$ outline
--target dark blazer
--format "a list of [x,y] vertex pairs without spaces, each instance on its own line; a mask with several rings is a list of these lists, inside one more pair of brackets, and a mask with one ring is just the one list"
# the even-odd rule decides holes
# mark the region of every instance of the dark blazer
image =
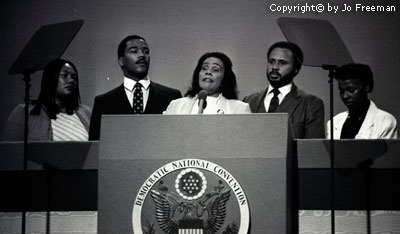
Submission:
[[[310,94],[303,90],[299,89],[293,84],[291,91],[287,95],[282,102],[277,108],[276,112],[284,113],[288,113],[293,134],[293,138],[325,138],[324,109],[324,105],[322,100],[314,95]],[[249,103],[251,111],[254,113],[266,113],[264,101],[267,92],[267,88],[262,91],[246,96],[243,101]]]
[[[104,94],[95,97],[93,109],[91,119],[89,133],[89,140],[98,140],[100,136],[101,116],[109,114],[133,114],[133,110],[126,95],[123,84]],[[149,94],[144,114],[161,114],[167,107],[172,100],[177,99],[182,97],[180,91],[176,89],[170,88],[151,81],[149,89]]]

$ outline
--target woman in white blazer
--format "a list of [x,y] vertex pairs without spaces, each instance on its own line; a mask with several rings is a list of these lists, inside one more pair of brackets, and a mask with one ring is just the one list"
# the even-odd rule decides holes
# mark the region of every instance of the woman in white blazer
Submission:
[[[397,122],[394,116],[389,113],[378,108],[374,102],[368,98],[368,93],[372,92],[374,84],[372,71],[368,65],[352,63],[337,68],[336,77],[338,79],[339,85],[340,97],[349,110],[338,114],[333,119],[333,124],[334,130],[333,138],[337,139],[398,139],[398,133]],[[327,122],[327,138],[330,138],[330,121]]]
[[[236,77],[232,69],[232,63],[228,56],[220,52],[210,52],[201,56],[193,73],[192,83],[184,98],[177,99],[172,101],[167,108],[164,114],[199,114],[199,109],[202,114],[240,114],[251,113],[250,109],[248,104],[238,100],[237,93],[237,88]],[[199,102],[199,94],[203,89],[207,93],[204,103],[203,101]],[[203,108],[199,107],[199,103],[203,102]]]

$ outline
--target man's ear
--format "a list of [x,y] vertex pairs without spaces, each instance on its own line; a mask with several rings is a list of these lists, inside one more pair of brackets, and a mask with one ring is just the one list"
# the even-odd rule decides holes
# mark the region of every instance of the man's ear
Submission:
[[296,76],[298,74],[299,70],[297,69],[294,70],[294,75]]
[[118,59],[118,63],[120,67],[124,66],[124,59],[125,58],[121,57]]

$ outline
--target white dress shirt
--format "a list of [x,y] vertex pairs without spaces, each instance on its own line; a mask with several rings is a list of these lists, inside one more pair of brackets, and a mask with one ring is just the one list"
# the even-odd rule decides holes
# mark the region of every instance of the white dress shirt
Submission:
[[[133,106],[133,99],[134,87],[137,82],[129,78],[125,77],[124,78],[124,82],[125,92],[130,104],[132,108]],[[149,94],[149,90],[150,80],[148,76],[146,78],[139,80],[139,82],[142,86],[143,98],[143,111],[145,110],[148,99]]]
[[[290,91],[292,88],[292,83],[289,84],[279,88],[280,93],[278,94],[279,104],[281,104],[285,97]],[[264,102],[265,110],[268,110],[270,105],[271,99],[272,99],[274,95],[272,91],[275,88],[270,85],[268,87],[267,94],[265,97]]]

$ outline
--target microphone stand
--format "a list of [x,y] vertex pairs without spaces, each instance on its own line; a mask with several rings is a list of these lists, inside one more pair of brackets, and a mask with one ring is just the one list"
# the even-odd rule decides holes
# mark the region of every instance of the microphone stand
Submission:
[[60,57],[78,32],[83,24],[83,20],[76,20],[72,21],[46,25],[42,26],[37,30],[23,49],[16,60],[10,68],[8,72],[10,75],[19,74],[24,75],[25,89],[25,112],[24,135],[23,169],[22,194],[23,201],[22,202],[22,234],[26,234],[26,217],[27,203],[26,199],[27,187],[27,160],[29,153],[28,145],[29,117],[29,108],[30,100],[29,91],[31,78],[30,75],[36,71],[41,70],[45,67],[46,64],[52,60]]
[[44,163],[42,166],[43,170],[45,170],[47,190],[46,193],[47,197],[46,206],[46,234],[50,234],[51,222],[51,218],[52,198],[53,194],[52,192],[53,182],[52,177],[53,175],[59,168],[55,166],[48,163]]
[[367,234],[370,234],[371,232],[371,194],[370,196],[371,188],[371,167],[374,163],[374,160],[371,158],[369,158],[363,162],[359,164],[358,168],[365,171],[366,193],[366,222]]
[[329,125],[330,131],[330,139],[329,143],[330,147],[329,146],[330,154],[330,159],[331,191],[331,234],[335,234],[335,170],[334,143],[334,137],[333,118],[333,114],[334,110],[333,105],[334,101],[333,90],[333,80],[335,72],[335,71],[337,67],[336,65],[324,65],[323,63],[322,67],[324,70],[328,70],[329,72],[328,77],[329,75],[330,93],[330,127]]
[[[34,70],[30,70],[23,73],[24,77],[23,80],[25,83],[25,94],[24,101],[25,105],[24,109],[25,113],[24,126],[24,140],[23,163],[23,182],[22,184],[23,188],[22,192],[23,192],[22,220],[21,234],[26,234],[26,221],[27,199],[27,180],[28,166],[27,164],[29,152],[28,142],[29,132],[29,106],[31,103],[30,94],[29,92],[31,85],[30,83],[31,79],[30,75],[34,73]],[[50,233],[50,221],[51,199],[52,196],[51,191],[51,183],[52,185],[51,176],[52,170],[56,169],[56,167],[45,165],[43,165],[43,169],[47,170],[46,174],[46,178],[48,187],[47,192],[46,219],[46,234]]]
[[[25,105],[24,112],[25,110],[24,129],[24,140],[23,163],[23,182],[22,184],[23,188],[22,192],[23,192],[22,220],[21,234],[26,234],[26,221],[27,199],[27,180],[28,166],[27,164],[29,152],[28,142],[29,132],[29,106],[31,103],[30,94],[29,89],[30,91],[31,84],[30,83],[31,79],[30,75],[34,73],[34,70],[28,70],[23,73],[24,77],[23,80],[25,83],[25,94],[24,101]],[[50,233],[50,221],[51,199],[51,183],[52,185],[51,178],[51,170],[54,170],[55,167],[51,167],[47,165],[43,165],[44,169],[47,170],[46,174],[46,178],[48,187],[47,192],[46,219],[46,234]]]
[[22,194],[23,203],[22,208],[22,226],[21,233],[24,234],[26,233],[26,225],[27,195],[27,168],[27,160],[29,152],[28,144],[29,128],[29,113],[30,97],[29,90],[31,86],[30,83],[31,79],[30,75],[34,73],[36,71],[32,70],[28,70],[23,72],[24,77],[23,80],[25,84],[25,95],[24,100],[25,106],[24,111],[25,109],[24,130],[24,139],[23,162],[23,178],[22,187],[23,185]]
[[317,67],[321,67],[325,70],[329,70],[330,96],[330,130],[330,152],[331,190],[331,213],[332,211],[331,220],[332,234],[335,233],[335,175],[334,170],[335,166],[333,128],[333,80],[337,67],[336,65],[346,64],[353,61],[350,54],[335,28],[330,22],[326,20],[304,18],[282,17],[278,19],[278,23],[288,41],[293,42],[300,46],[302,49],[304,54],[307,54],[307,60],[302,62],[308,66]]
[[198,114],[203,114],[203,112],[207,105],[207,100],[206,102],[207,96],[207,92],[205,90],[201,90],[198,94],[199,105]]

